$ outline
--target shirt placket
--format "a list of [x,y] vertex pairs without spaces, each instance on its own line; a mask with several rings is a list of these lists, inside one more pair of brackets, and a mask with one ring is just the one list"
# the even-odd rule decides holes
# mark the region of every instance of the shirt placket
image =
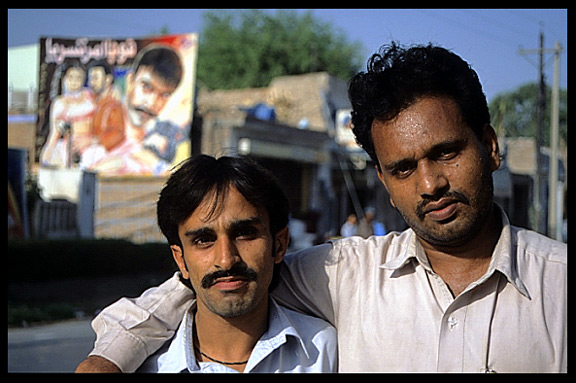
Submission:
[[[463,305],[459,307],[453,304],[444,313],[441,320],[438,348],[437,371],[442,372],[460,372],[464,370],[464,347],[465,329],[467,309],[468,305]],[[458,297],[459,300],[464,297]]]
[[453,299],[446,285],[438,275],[431,273],[430,278],[431,285],[437,301],[443,313],[440,322],[440,327],[438,343],[437,366],[437,372],[460,372],[467,371],[484,372],[489,369],[488,352],[491,322],[494,312],[495,301],[497,294],[498,275],[493,276],[483,283],[470,288],[455,299]]

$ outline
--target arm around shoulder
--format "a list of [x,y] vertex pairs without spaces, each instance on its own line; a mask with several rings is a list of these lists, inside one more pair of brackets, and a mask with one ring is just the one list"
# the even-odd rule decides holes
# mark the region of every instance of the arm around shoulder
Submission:
[[334,312],[331,289],[337,262],[333,253],[333,245],[329,243],[320,245],[293,253],[286,256],[281,266],[278,285],[272,292],[272,296],[280,303],[289,308],[326,320],[332,324],[334,320]]
[[98,356],[90,356],[80,363],[76,369],[75,373],[120,373],[122,372],[115,364],[108,360],[102,357]]
[[[90,353],[90,357],[99,357],[114,364],[123,372],[133,372],[142,364],[144,360],[158,349],[167,341],[171,339],[186,310],[192,303],[195,297],[193,291],[181,282],[179,272],[159,286],[147,290],[138,298],[123,298],[104,309],[92,322],[92,326],[97,336],[94,349]],[[105,361],[93,359],[82,368],[92,366],[92,362],[104,365]]]

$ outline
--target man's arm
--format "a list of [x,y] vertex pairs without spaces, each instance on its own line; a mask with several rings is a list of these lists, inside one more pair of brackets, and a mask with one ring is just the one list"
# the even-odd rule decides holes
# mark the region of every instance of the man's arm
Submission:
[[102,357],[96,356],[89,356],[82,362],[78,366],[75,372],[78,373],[121,373],[122,371],[113,363],[106,359]]
[[334,305],[332,291],[337,280],[336,275],[338,264],[338,255],[333,251],[334,247],[331,243],[327,243],[293,253],[286,256],[280,270],[278,286],[271,293],[278,303],[289,308],[323,319],[334,325]]
[[[173,277],[169,279],[159,286],[147,290],[139,297],[134,299],[123,298],[104,309],[92,322],[92,326],[97,336],[94,349],[90,352],[89,357],[78,366],[78,372],[108,372],[115,367],[124,372],[133,372],[153,353],[172,337],[182,318],[186,309],[190,307],[195,297],[193,291],[180,281],[180,273],[175,273]],[[97,359],[92,357],[101,357]]]

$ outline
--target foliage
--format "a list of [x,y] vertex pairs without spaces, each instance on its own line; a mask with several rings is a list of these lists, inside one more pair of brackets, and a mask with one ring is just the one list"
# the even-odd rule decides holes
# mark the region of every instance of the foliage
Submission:
[[[492,119],[492,124],[497,131],[503,128],[503,132],[499,133],[508,137],[532,137],[536,138],[538,121],[537,119],[538,107],[538,97],[539,87],[537,83],[528,83],[517,88],[509,92],[505,92],[498,95],[490,102],[490,111]],[[567,89],[560,89],[559,116],[559,134],[560,142],[563,146],[567,144]],[[547,87],[546,94],[546,106],[543,118],[543,141],[545,146],[549,146],[550,142],[551,89]]]
[[204,13],[204,28],[200,35],[198,65],[198,79],[200,84],[211,89],[231,89],[267,86],[272,78],[283,75],[291,75],[321,71],[326,71],[332,75],[347,79],[357,72],[361,62],[360,54],[361,46],[359,42],[350,43],[342,32],[330,24],[320,21],[314,17],[311,11],[301,14],[292,10],[286,11],[282,10],[272,14],[261,10],[237,11],[220,11]]

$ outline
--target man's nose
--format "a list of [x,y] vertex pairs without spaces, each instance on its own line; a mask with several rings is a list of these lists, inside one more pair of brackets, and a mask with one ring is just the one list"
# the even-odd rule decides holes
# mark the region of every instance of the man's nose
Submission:
[[449,181],[444,173],[441,165],[429,160],[427,161],[422,161],[418,166],[418,191],[421,196],[431,198],[439,194],[449,188]]
[[231,268],[234,264],[238,263],[241,259],[236,246],[234,240],[226,237],[222,237],[217,240],[215,251],[215,268],[227,270]]
[[142,98],[142,104],[148,108],[148,109],[152,109],[156,103],[158,96],[156,93],[157,92],[147,92]]

